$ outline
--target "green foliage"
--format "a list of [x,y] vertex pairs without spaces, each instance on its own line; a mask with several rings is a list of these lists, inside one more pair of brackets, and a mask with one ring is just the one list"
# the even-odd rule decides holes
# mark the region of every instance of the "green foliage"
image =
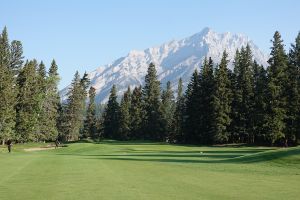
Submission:
[[182,79],[180,78],[178,83],[177,92],[177,99],[176,99],[174,115],[172,125],[172,131],[170,136],[169,137],[169,142],[173,143],[178,142],[183,142],[184,140],[183,132],[184,128],[184,122],[185,100],[183,94],[183,86]]
[[228,142],[230,136],[228,130],[231,120],[230,114],[231,112],[231,107],[232,95],[231,86],[228,69],[227,67],[228,63],[227,56],[227,54],[224,50],[220,65],[219,66],[216,71],[215,78],[215,85],[216,83],[213,105],[214,103],[214,114],[212,130],[213,130],[213,137],[214,143],[224,143]]
[[211,58],[207,61],[207,59],[205,58],[201,73],[200,84],[199,82],[200,88],[200,97],[201,95],[200,104],[200,114],[199,112],[201,122],[201,126],[199,132],[199,139],[200,139],[199,143],[206,144],[210,144],[213,142],[213,138],[214,134],[211,128],[212,126],[213,128],[214,114],[214,101],[215,81],[213,67],[213,62]]
[[288,67],[288,58],[285,52],[282,42],[280,33],[276,31],[274,35],[273,41],[273,45],[271,48],[271,56],[268,62],[270,66],[268,68],[267,101],[266,118],[264,126],[266,133],[266,140],[272,145],[277,141],[284,138],[285,134],[284,132],[286,128],[285,120],[286,118],[286,110],[287,102],[285,90],[288,77],[286,72]]
[[[4,141],[10,138],[14,137],[14,131],[16,116],[15,106],[16,104],[16,94],[14,72],[14,68],[12,68],[16,65],[12,62],[11,57],[13,53],[10,51],[12,46],[9,43],[7,31],[5,26],[0,37],[0,100],[1,104],[0,109],[0,140]],[[21,64],[21,56],[19,61]]]
[[38,128],[38,124],[40,108],[40,96],[38,84],[38,79],[36,71],[37,67],[37,60],[27,61],[23,68],[20,72],[17,81],[18,88],[17,103],[16,107],[17,115],[16,123],[17,139],[21,141],[37,141],[41,138],[37,134]]
[[255,135],[255,142],[258,143],[263,143],[264,139],[265,138],[266,138],[265,134],[264,125],[265,121],[266,104],[267,100],[265,95],[267,91],[267,73],[263,66],[258,65],[255,60],[254,62],[253,67],[253,76],[254,86],[253,90],[254,94],[253,118],[253,131]]
[[295,40],[295,44],[292,44],[292,46],[289,53],[289,66],[287,72],[288,79],[287,84],[286,92],[287,96],[287,105],[286,134],[286,138],[289,142],[293,144],[297,143],[297,139],[300,139],[300,32],[299,32]]
[[78,72],[76,72],[73,80],[71,86],[71,88],[68,93],[68,99],[64,109],[63,130],[64,140],[68,141],[77,140],[78,140],[80,132],[80,129],[84,128],[83,127],[83,119],[85,107],[85,103],[87,94],[86,90],[87,90],[89,83],[86,72],[81,79],[80,76]]
[[199,112],[200,114],[200,96],[199,75],[197,70],[195,70],[193,74],[190,82],[187,87],[187,89],[185,95],[185,101],[186,99],[185,106],[185,111],[184,116],[185,120],[184,127],[184,141],[190,143],[195,143],[200,140],[199,139],[198,137],[200,129],[200,122],[201,124]]
[[174,115],[175,105],[174,96],[173,92],[171,88],[171,84],[168,80],[166,90],[163,91],[161,97],[162,101],[161,102],[162,123],[162,126],[163,132],[165,136],[164,137],[170,138],[170,137],[173,133],[172,124]]
[[95,101],[96,91],[94,87],[90,87],[89,92],[89,105],[88,103],[86,118],[84,122],[84,136],[85,138],[90,137],[95,139],[99,137],[97,128],[96,109],[96,105]]
[[160,83],[157,78],[157,73],[155,67],[156,66],[152,63],[151,62],[148,68],[147,74],[145,77],[145,84],[142,91],[143,95],[142,97],[143,101],[143,125],[144,139],[149,139],[161,141],[165,139],[164,134],[162,128],[162,114],[160,108],[161,101],[160,98]]
[[131,105],[131,91],[129,86],[128,89],[124,94],[120,104],[120,119],[119,124],[120,128],[119,131],[119,135],[117,139],[123,140],[127,140],[130,138],[131,128],[131,115],[130,111]]
[[234,96],[232,106],[232,113],[233,119],[231,127],[232,135],[232,140],[235,142],[245,142],[252,143],[254,142],[253,123],[253,115],[254,97],[253,88],[254,90],[253,69],[252,53],[248,44],[245,49],[243,46],[240,51],[241,52],[237,51],[235,60],[234,65],[234,80],[232,84],[233,96]]
[[142,88],[140,85],[139,87],[135,87],[132,93],[131,98],[130,114],[131,120],[130,131],[131,129],[131,138],[135,139],[139,139],[143,138],[142,131],[142,118],[143,120],[142,111]]
[[48,72],[48,76],[46,79],[47,86],[46,93],[46,100],[44,103],[44,108],[46,111],[48,117],[47,124],[47,132],[45,135],[46,140],[55,140],[58,136],[58,120],[59,114],[60,98],[58,88],[58,83],[60,79],[59,77],[57,64],[56,64],[55,60],[53,60],[50,67]]
[[117,98],[118,91],[113,87],[107,105],[96,105],[96,92],[94,88],[89,89],[89,103],[85,102],[90,82],[86,72],[81,79],[77,71],[68,92],[68,99],[61,104],[57,86],[59,81],[58,68],[54,59],[47,74],[43,61],[39,65],[35,59],[28,61],[23,65],[23,50],[21,42],[16,40],[9,42],[6,26],[0,35],[0,138],[3,142],[11,137],[19,142],[36,141],[52,141],[58,138],[65,141],[78,140],[81,136],[99,139],[102,133],[107,138],[123,140],[136,139],[145,139],[175,143],[211,144],[232,142],[276,145],[296,145],[300,138],[300,32],[291,48],[289,54],[285,53],[283,42],[279,33],[275,31],[268,67],[260,66],[252,58],[250,46],[243,47],[236,52],[233,72],[228,69],[227,53],[224,51],[220,64],[214,69],[213,60],[205,58],[200,74],[195,70],[183,96],[184,87],[181,78],[178,85],[176,102],[169,81],[162,93],[154,63],[149,64],[144,87],[135,87],[132,93],[129,88],[124,94],[119,105]]
[[118,138],[119,134],[119,129],[120,111],[120,107],[118,102],[117,101],[116,87],[114,84],[111,90],[110,95],[107,105],[107,106],[104,112],[104,119],[103,126],[104,132],[104,137],[109,138],[114,138],[114,139]]

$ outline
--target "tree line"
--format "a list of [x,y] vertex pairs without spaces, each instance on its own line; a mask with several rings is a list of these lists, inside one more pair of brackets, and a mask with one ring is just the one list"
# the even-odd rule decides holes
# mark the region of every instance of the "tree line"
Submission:
[[180,78],[175,99],[171,84],[167,82],[165,89],[161,91],[154,64],[150,64],[147,73],[144,86],[135,87],[131,93],[130,87],[124,94],[119,104],[118,102],[116,86],[113,86],[110,95],[103,117],[102,128],[103,137],[108,138],[122,140],[137,139],[163,141],[174,143],[205,144],[242,143],[265,145],[296,145],[300,138],[300,32],[291,47],[289,53],[285,52],[284,45],[279,32],[275,32],[272,42],[271,52],[267,67],[259,65],[254,59],[249,45],[237,50],[235,56],[232,71],[228,67],[229,60],[226,52],[224,50],[220,63],[215,65],[211,58],[205,58],[200,71],[195,70],[184,94],[181,78]]
[[48,71],[42,61],[38,63],[36,59],[24,61],[22,42],[15,40],[9,41],[6,26],[0,36],[0,121],[0,138],[3,144],[9,139],[13,139],[19,142],[56,140],[55,139],[58,135],[57,123],[58,115],[58,110],[60,103],[57,86],[59,79],[56,62],[53,60]]
[[52,141],[58,139],[64,141],[72,141],[85,138],[100,139],[167,141],[171,143],[206,144],[237,143],[272,145],[296,145],[300,138],[300,32],[288,53],[285,52],[284,45],[279,32],[274,33],[268,66],[260,66],[253,58],[251,50],[248,45],[236,51],[232,71],[228,67],[227,54],[224,50],[220,63],[216,65],[211,58],[205,58],[200,71],[195,70],[185,91],[181,78],[175,92],[172,87],[170,81],[162,89],[153,62],[149,65],[144,85],[129,89],[118,99],[116,86],[112,87],[107,105],[101,106],[103,112],[99,113],[99,107],[96,103],[96,91],[90,84],[87,72],[81,77],[77,71],[74,76],[65,101],[60,100],[58,88],[59,77],[57,63],[53,60],[47,72],[43,62],[38,63],[35,59],[24,62],[23,51],[21,42],[16,40],[9,42],[6,27],[0,36],[0,138],[3,142],[8,139],[13,139],[19,142],[36,141]]

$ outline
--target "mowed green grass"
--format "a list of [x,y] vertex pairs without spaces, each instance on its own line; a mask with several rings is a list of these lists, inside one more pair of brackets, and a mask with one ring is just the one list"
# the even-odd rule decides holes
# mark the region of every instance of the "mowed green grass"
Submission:
[[220,147],[201,147],[135,142],[137,143],[108,141],[100,143],[76,143],[70,144],[66,147],[54,150],[25,152],[21,149],[43,145],[39,144],[15,145],[13,153],[8,154],[3,147],[0,151],[0,200],[26,199],[30,200],[61,199],[81,199],[85,200],[94,199],[121,199],[136,200],[146,199],[153,200],[184,199],[188,200],[197,199],[256,199],[300,199],[300,147],[284,149],[261,147],[238,147],[234,146]]

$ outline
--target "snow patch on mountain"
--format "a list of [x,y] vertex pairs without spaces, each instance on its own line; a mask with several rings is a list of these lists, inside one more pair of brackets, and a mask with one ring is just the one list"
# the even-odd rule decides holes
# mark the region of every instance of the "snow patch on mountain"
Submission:
[[[105,103],[107,102],[112,85],[116,85],[120,97],[129,85],[132,88],[144,83],[144,76],[146,76],[148,66],[152,61],[155,65],[158,73],[158,77],[164,87],[167,81],[171,81],[173,88],[177,88],[178,79],[182,77],[185,87],[190,79],[191,75],[195,69],[200,69],[201,66],[205,57],[211,57],[216,65],[221,59],[223,51],[226,50],[228,54],[229,66],[231,69],[236,50],[249,44],[252,50],[253,58],[260,64],[267,66],[268,56],[263,53],[246,35],[240,34],[234,34],[229,32],[223,33],[217,33],[208,28],[202,29],[202,31],[182,40],[173,40],[158,46],[146,49],[142,51],[136,50],[130,51],[127,56],[119,58],[112,63],[98,68],[94,71],[88,74],[91,81],[91,85],[96,89],[96,102]],[[68,90],[68,87],[61,91],[61,96],[63,100],[66,99],[66,95]]]

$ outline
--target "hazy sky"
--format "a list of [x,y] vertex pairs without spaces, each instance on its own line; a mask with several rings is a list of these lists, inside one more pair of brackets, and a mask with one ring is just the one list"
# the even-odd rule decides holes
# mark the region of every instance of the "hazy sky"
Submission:
[[287,47],[293,42],[300,28],[299,14],[300,10],[300,0],[184,0],[110,0],[104,1],[80,0],[45,0],[41,1],[35,0],[0,0],[0,30],[6,25],[8,29],[10,39],[22,40],[26,59],[36,58],[45,62],[48,68],[53,57],[56,59],[61,77],[60,89],[70,83],[76,70],[82,74],[85,70],[89,72],[120,57],[125,55],[132,49],[142,50],[148,47],[154,46],[173,39],[180,39],[201,31],[205,27],[209,27],[218,32],[224,32],[228,31],[247,34],[264,52],[269,53],[270,41],[275,30],[280,31]]

